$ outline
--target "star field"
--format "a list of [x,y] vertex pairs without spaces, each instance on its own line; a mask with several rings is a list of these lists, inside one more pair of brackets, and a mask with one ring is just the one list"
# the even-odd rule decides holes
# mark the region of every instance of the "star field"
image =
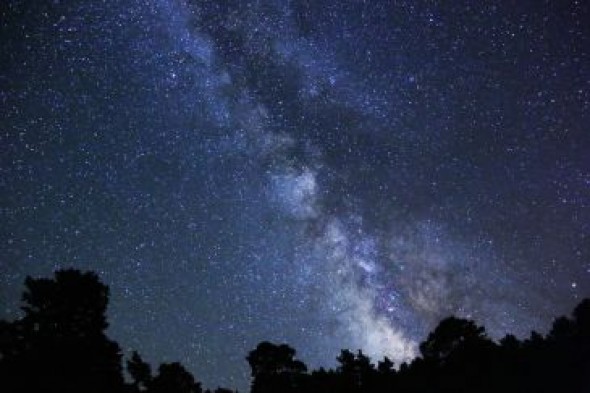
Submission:
[[590,21],[590,6],[584,1],[455,2],[425,1],[204,1],[160,0],[28,2],[9,0],[0,6],[0,91],[1,201],[0,318],[17,318],[21,287],[26,275],[49,275],[54,269],[72,267],[96,271],[111,290],[109,334],[128,351],[135,349],[153,364],[180,360],[206,387],[225,386],[248,390],[249,372],[244,356],[262,340],[288,342],[309,366],[331,366],[340,348],[362,349],[374,357],[388,355],[398,363],[415,357],[417,345],[442,317],[452,314],[475,319],[496,339],[509,332],[525,337],[533,328],[544,332],[554,316],[567,313],[581,298],[590,296]]

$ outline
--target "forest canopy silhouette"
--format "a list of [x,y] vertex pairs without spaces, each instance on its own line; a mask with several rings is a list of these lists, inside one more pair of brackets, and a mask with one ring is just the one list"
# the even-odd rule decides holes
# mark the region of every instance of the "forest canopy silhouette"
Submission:
[[[556,318],[546,337],[534,331],[528,339],[520,340],[509,334],[497,343],[488,337],[484,328],[473,321],[452,317],[443,319],[420,346],[420,356],[409,363],[396,365],[386,357],[375,363],[361,351],[342,350],[337,357],[337,368],[310,370],[296,355],[296,350],[285,344],[262,342],[245,357],[251,368],[251,393],[334,392],[338,393],[425,392],[590,392],[590,299],[584,299],[574,310],[572,316]],[[57,392],[200,393],[204,391],[200,383],[179,363],[163,363],[155,371],[135,351],[125,360],[119,345],[105,334],[108,324],[105,316],[110,292],[95,273],[61,269],[51,278],[26,278],[22,301],[23,317],[13,321],[0,321],[0,391],[5,392]],[[230,389],[218,388],[215,393],[231,393]]]

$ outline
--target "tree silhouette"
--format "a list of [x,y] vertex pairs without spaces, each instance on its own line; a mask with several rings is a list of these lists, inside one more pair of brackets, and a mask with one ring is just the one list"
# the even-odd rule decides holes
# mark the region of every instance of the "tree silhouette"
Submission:
[[148,391],[150,393],[201,393],[202,391],[200,383],[196,382],[193,376],[178,362],[166,363],[160,365],[158,373],[149,384]]
[[262,342],[246,358],[251,368],[251,374],[253,379],[251,393],[282,392],[295,392],[302,388],[305,382],[304,374],[307,370],[305,364],[295,358],[296,351],[292,348],[285,344],[276,345],[269,342]]
[[34,279],[28,276],[25,281],[25,291],[22,298],[25,304],[22,308],[26,315],[25,319],[36,324],[36,329],[44,334],[56,337],[85,337],[100,334],[108,327],[105,314],[108,302],[109,291],[107,286],[101,283],[95,273],[82,273],[76,270],[62,270],[56,272],[54,279]]
[[134,351],[132,354],[131,359],[127,361],[127,370],[133,382],[133,386],[135,390],[141,392],[147,390],[150,385],[152,378],[151,368],[149,364],[143,361],[143,360],[138,353]]
[[[556,318],[546,336],[533,331],[528,339],[522,340],[508,334],[496,344],[486,336],[485,329],[468,320],[452,317],[442,320],[419,347],[421,356],[408,363],[402,363],[398,371],[387,356],[376,365],[361,351],[342,350],[337,359],[337,368],[328,370],[321,368],[308,373],[305,364],[296,358],[296,350],[287,345],[262,342],[247,356],[252,378],[251,393],[386,393],[395,392],[418,393],[492,393],[551,392],[590,393],[590,299],[584,299],[574,310],[572,315]],[[124,382],[119,346],[104,334],[107,327],[106,311],[109,291],[94,273],[83,273],[73,270],[61,270],[49,279],[26,279],[23,297],[23,317],[12,322],[0,321],[0,391],[11,393],[48,392],[72,393],[76,392],[151,393],[202,393],[201,384],[179,363],[166,363],[159,366],[157,375],[153,376],[150,366],[134,351],[125,363],[130,383]],[[233,393],[229,389],[217,388],[214,393]]]
[[263,342],[258,345],[256,349],[250,352],[246,359],[250,365],[253,378],[262,374],[298,373],[303,373],[307,371],[307,368],[303,362],[295,359],[296,350],[285,344],[276,345],[269,342]]
[[583,299],[575,308],[573,314],[576,327],[580,335],[582,335],[586,337],[590,336],[590,299]]
[[379,361],[377,367],[377,371],[381,374],[395,373],[394,365],[394,363],[386,356],[385,356],[382,361]]
[[468,347],[481,344],[488,341],[483,327],[479,327],[472,321],[453,317],[449,317],[441,321],[434,331],[430,333],[426,341],[420,345],[420,351],[424,359],[430,359],[442,362],[446,360],[450,355],[455,354],[459,351]]
[[574,327],[574,341],[575,351],[573,354],[574,359],[573,362],[576,365],[573,370],[573,378],[576,385],[580,385],[586,387],[590,386],[588,382],[588,377],[590,374],[590,299],[584,299],[574,310],[573,314],[575,326]]
[[[529,357],[537,356],[538,362],[534,364],[535,368],[542,371],[544,375],[560,375],[564,382],[557,384],[555,378],[540,378],[540,383],[574,392],[582,382],[587,380],[590,375],[590,300],[586,299],[581,302],[574,310],[572,319],[563,316],[555,319],[546,340],[542,344],[541,350],[545,356],[539,356],[538,350]],[[531,353],[536,347],[530,349]],[[589,388],[590,383],[586,383]]]
[[123,385],[120,362],[121,357],[118,345],[105,336],[104,331],[107,325],[105,314],[108,298],[108,288],[100,282],[94,273],[83,273],[73,270],[56,271],[54,279],[26,279],[23,300],[24,317],[10,324],[3,324],[0,372],[3,382],[11,392],[40,391],[53,391],[70,392],[81,391],[92,392],[119,391]]
[[371,385],[374,379],[375,369],[369,357],[363,354],[359,349],[356,355],[348,350],[342,350],[340,355],[336,358],[339,363],[337,371],[340,375],[340,381],[342,388],[346,391],[354,392],[361,391]]
[[420,346],[420,349],[424,362],[419,365],[423,374],[436,382],[442,391],[455,391],[459,392],[478,391],[486,391],[493,383],[490,371],[493,369],[495,344],[488,338],[483,327],[477,326],[473,321],[454,317],[450,317],[443,320]]

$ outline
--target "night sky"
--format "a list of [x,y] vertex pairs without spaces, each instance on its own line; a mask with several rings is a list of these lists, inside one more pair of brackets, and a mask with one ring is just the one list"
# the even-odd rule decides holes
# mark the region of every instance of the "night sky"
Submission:
[[332,366],[340,348],[361,349],[372,356],[388,355],[398,362],[414,357],[418,344],[440,319],[451,314],[476,319],[496,339],[510,331],[521,338],[534,329],[546,332],[554,316],[567,314],[582,298],[590,296],[590,3],[584,0],[454,1],[223,1],[133,0],[25,1],[1,1],[0,124],[1,189],[0,318],[16,318],[25,276],[48,276],[59,267],[95,270],[111,290],[109,333],[126,352],[136,348],[154,366],[163,361],[180,361],[205,385],[248,389],[249,370],[244,356],[262,340],[289,343],[309,366]]

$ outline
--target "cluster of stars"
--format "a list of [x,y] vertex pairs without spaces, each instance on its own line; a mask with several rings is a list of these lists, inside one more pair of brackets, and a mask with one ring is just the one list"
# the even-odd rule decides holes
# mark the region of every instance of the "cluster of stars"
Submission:
[[32,6],[9,0],[0,19],[5,57],[0,75],[2,182],[0,293],[2,318],[17,318],[19,294],[25,275],[49,275],[52,270],[70,266],[97,271],[111,289],[110,334],[128,349],[138,349],[152,363],[181,360],[206,386],[225,385],[247,390],[249,373],[243,357],[262,340],[287,341],[310,366],[331,366],[340,348],[361,349],[375,357],[387,355],[399,362],[415,356],[418,343],[440,318],[452,313],[478,320],[495,339],[510,331],[524,337],[531,329],[544,330],[554,316],[568,312],[580,298],[590,295],[590,163],[589,159],[590,86],[589,7],[582,1],[497,3],[475,7],[472,2],[390,1],[339,2],[132,0],[111,4],[90,1],[62,2]]

